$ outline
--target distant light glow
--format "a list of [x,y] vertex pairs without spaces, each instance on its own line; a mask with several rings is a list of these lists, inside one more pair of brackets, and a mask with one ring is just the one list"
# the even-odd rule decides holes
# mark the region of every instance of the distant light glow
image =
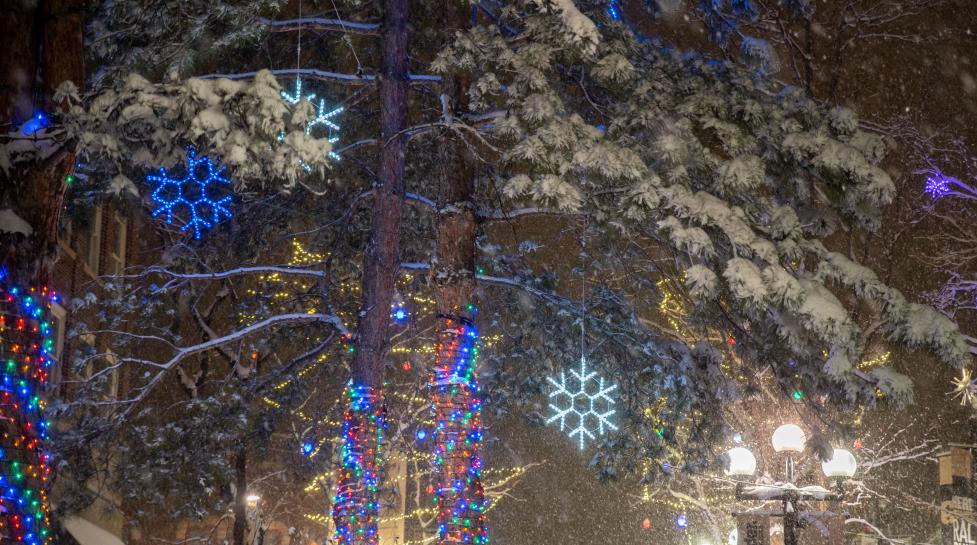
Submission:
[[546,378],[555,389],[549,394],[549,407],[553,413],[545,423],[549,424],[559,420],[560,431],[566,431],[569,437],[577,436],[582,451],[587,440],[595,440],[597,436],[602,436],[607,429],[614,430],[618,429],[611,419],[615,412],[615,400],[608,395],[616,389],[618,385],[605,386],[604,378],[599,376],[597,372],[588,370],[585,358],[581,358],[579,370],[573,369],[569,370],[569,381],[566,371],[562,372],[559,381],[551,377]]
[[33,116],[22,126],[21,131],[22,135],[32,135],[41,130],[47,128],[50,124],[48,117],[43,112],[39,112]]
[[423,429],[419,429],[416,434],[416,436],[419,441],[423,441],[425,440],[427,436],[427,432]]
[[683,530],[687,528],[689,524],[686,514],[679,514],[675,519],[675,523],[676,527]]
[[302,450],[305,455],[307,456],[311,454],[314,450],[315,446],[313,442],[311,441],[305,441],[302,446]]

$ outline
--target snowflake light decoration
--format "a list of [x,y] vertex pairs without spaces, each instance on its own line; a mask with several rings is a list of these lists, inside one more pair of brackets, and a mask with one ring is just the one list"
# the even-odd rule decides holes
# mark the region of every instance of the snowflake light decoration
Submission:
[[953,384],[954,388],[952,392],[954,398],[959,397],[961,401],[961,405],[969,405],[977,409],[977,380],[974,379],[972,371],[968,369],[963,369],[960,377],[953,380]]
[[229,218],[233,215],[227,207],[232,199],[231,195],[220,196],[214,193],[214,186],[231,185],[231,180],[223,176],[226,167],[216,165],[206,156],[197,156],[196,150],[191,147],[187,149],[186,175],[181,178],[173,177],[162,167],[158,175],[147,175],[147,181],[156,186],[150,198],[159,205],[152,213],[153,218],[165,213],[167,225],[172,223],[174,214],[185,208],[189,217],[180,232],[193,228],[194,238],[199,240],[203,230],[214,226],[224,217]]
[[571,369],[568,377],[566,371],[562,372],[559,381],[551,377],[546,378],[555,389],[549,395],[549,407],[553,413],[545,423],[550,424],[559,420],[560,431],[566,431],[569,437],[578,436],[580,449],[584,448],[586,442],[604,434],[606,429],[617,430],[617,426],[610,420],[615,412],[615,400],[608,395],[616,389],[617,385],[605,386],[604,378],[599,376],[597,372],[588,370],[585,358],[581,358],[579,370]]
[[951,192],[950,183],[950,179],[939,173],[934,174],[934,175],[927,177],[924,190],[934,200],[944,197]]
[[[328,130],[328,140],[330,144],[335,144],[339,139],[338,133],[341,129],[339,125],[332,120],[345,110],[342,106],[330,109],[328,109],[324,99],[320,99],[317,105],[313,100],[317,97],[313,92],[304,96],[315,108],[315,117],[306,123],[305,130],[306,134],[310,134],[315,127],[320,126],[325,126]],[[295,89],[294,93],[290,94],[281,90],[281,95],[284,100],[290,104],[295,105],[303,98],[302,93],[302,83],[301,78],[296,78]],[[340,156],[334,152],[330,151],[328,155],[332,160],[339,160]],[[284,140],[284,133],[279,137]],[[305,170],[311,170],[307,166]]]

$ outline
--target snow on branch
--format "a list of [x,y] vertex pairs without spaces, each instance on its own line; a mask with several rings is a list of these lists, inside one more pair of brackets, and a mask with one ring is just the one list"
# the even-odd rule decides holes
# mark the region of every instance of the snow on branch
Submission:
[[[373,85],[376,81],[376,76],[369,74],[352,74],[326,71],[307,68],[293,68],[270,70],[275,77],[296,77],[300,76],[308,79],[350,85]],[[238,80],[254,78],[259,72],[253,71],[252,72],[232,73],[221,74],[217,73],[198,76],[197,79],[221,79]],[[440,76],[424,74],[409,74],[409,82],[418,84],[435,83],[442,81]]]
[[230,343],[241,340],[275,326],[286,324],[317,322],[329,323],[344,336],[348,336],[349,332],[342,320],[337,316],[332,314],[310,313],[292,313],[273,316],[228,334],[197,344],[180,348],[165,363],[160,363],[132,358],[120,358],[123,363],[141,363],[162,369],[144,385],[137,388],[139,392],[136,396],[127,400],[111,402],[116,403],[128,404],[127,414],[134,410],[164,378],[168,371],[172,370],[181,362],[193,355],[213,349],[217,349]]
[[380,24],[374,23],[367,23],[316,17],[282,20],[274,20],[266,18],[258,18],[256,22],[268,26],[271,32],[286,32],[302,30],[340,31],[345,33],[369,35],[379,35]]
[[576,217],[583,214],[576,212],[549,208],[531,207],[524,207],[511,210],[481,210],[477,212],[477,217],[481,222],[503,221],[527,216],[544,215],[556,215]]
[[113,276],[112,278],[131,279],[143,278],[153,274],[159,274],[171,277],[173,280],[164,285],[162,289],[170,288],[172,282],[178,280],[217,280],[252,274],[279,274],[305,276],[311,276],[322,279],[326,278],[326,273],[320,270],[282,266],[252,266],[240,267],[223,271],[203,273],[181,273],[157,266],[151,266],[139,273]]

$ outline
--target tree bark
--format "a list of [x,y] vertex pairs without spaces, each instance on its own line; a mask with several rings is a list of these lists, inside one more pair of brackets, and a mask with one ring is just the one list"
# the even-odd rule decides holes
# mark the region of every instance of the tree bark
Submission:
[[[84,0],[45,0],[33,5],[29,2],[15,2],[0,15],[0,35],[5,36],[5,45],[0,50],[0,113],[7,132],[16,132],[35,112],[44,112],[49,116],[58,108],[53,102],[53,93],[62,82],[71,80],[81,89],[84,81],[83,20]],[[10,210],[30,225],[32,231],[29,236],[5,232],[0,233],[0,261],[6,268],[9,282],[31,286],[47,284],[56,254],[58,228],[66,190],[65,177],[73,170],[74,153],[62,144],[50,144],[61,147],[44,160],[7,175],[0,173],[0,210]]]
[[245,540],[247,532],[247,497],[248,493],[247,472],[247,454],[246,449],[242,447],[237,452],[234,459],[235,479],[235,493],[233,509],[234,521],[232,538],[233,545],[245,545]]
[[382,57],[379,81],[381,140],[379,179],[375,190],[370,238],[364,254],[360,318],[354,340],[351,385],[342,430],[342,464],[339,470],[333,515],[338,541],[344,545],[374,545],[378,542],[377,525],[379,510],[378,486],[384,410],[382,390],[386,354],[389,347],[390,310],[400,266],[400,231],[403,206],[407,116],[408,60],[407,0],[385,0],[381,50]]
[[[17,359],[26,367],[20,382],[24,395],[41,396],[47,383],[51,337],[45,312],[56,297],[47,287],[56,256],[59,221],[66,191],[65,177],[71,172],[75,159],[70,143],[49,141],[35,145],[42,159],[0,173],[0,211],[6,219],[0,235],[0,293],[3,303],[1,311],[8,325],[0,329],[0,355],[5,361]],[[5,42],[0,48],[0,135],[6,135],[0,144],[12,138],[30,138],[21,133],[23,124],[38,112],[44,112],[49,120],[57,107],[53,102],[54,91],[64,80],[73,80],[80,89],[84,80],[82,31],[84,0],[14,0],[0,12],[0,32]],[[35,468],[29,475],[19,474],[4,463],[3,473],[20,487],[36,494],[38,505],[9,503],[0,517],[8,541],[51,543],[51,525],[47,493],[52,471],[43,452],[47,451],[46,421],[35,408],[4,399],[0,412],[5,428],[0,448],[11,453],[12,460]],[[19,223],[15,233],[8,228]],[[32,520],[29,526],[21,521]]]
[[[455,130],[445,129],[439,139],[438,205],[435,264],[432,268],[439,322],[437,351],[431,387],[436,425],[434,436],[438,490],[439,544],[478,544],[487,542],[483,510],[485,506],[481,477],[480,442],[481,438],[480,407],[473,344],[466,336],[475,335],[475,247],[476,225],[474,185],[474,159],[467,145]],[[468,77],[463,74],[446,74],[442,81],[442,104],[448,121],[468,111]],[[456,0],[443,5],[442,22],[446,41],[454,40],[454,34],[469,27],[469,2]],[[457,418],[458,414],[471,415],[467,418]]]

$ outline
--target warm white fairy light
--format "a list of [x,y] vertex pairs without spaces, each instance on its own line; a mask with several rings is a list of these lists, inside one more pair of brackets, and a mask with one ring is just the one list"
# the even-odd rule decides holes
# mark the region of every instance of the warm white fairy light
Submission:
[[963,369],[960,377],[953,380],[954,388],[952,392],[954,397],[959,397],[961,401],[961,405],[968,405],[977,408],[977,381],[973,377],[972,371],[968,369]]

